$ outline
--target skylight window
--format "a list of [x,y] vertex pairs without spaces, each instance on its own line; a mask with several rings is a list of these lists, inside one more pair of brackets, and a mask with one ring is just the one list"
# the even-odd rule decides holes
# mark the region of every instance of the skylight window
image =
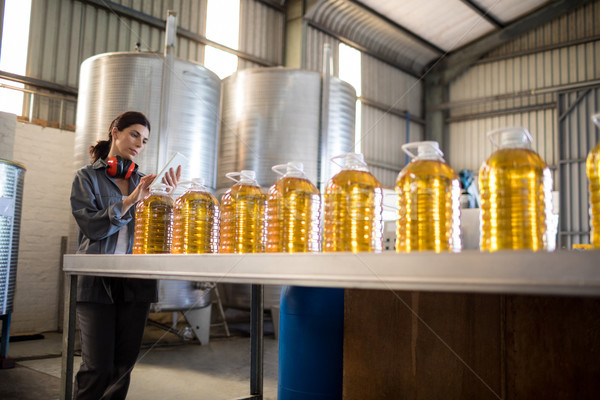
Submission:
[[[207,9],[207,16],[206,37],[213,41],[233,49],[237,51],[239,44],[239,22],[240,0],[208,0]],[[238,69],[238,57],[235,55],[216,48],[211,46],[206,46],[204,63],[205,67],[216,73],[222,79],[230,75]]]
[[[20,75],[26,75],[26,68],[31,6],[31,0],[6,0],[5,4],[1,46],[0,51],[0,70]],[[0,111],[21,115],[23,110],[23,93],[17,90],[4,88],[0,88]],[[0,80],[0,84],[23,88],[24,85],[12,81],[4,80]]]

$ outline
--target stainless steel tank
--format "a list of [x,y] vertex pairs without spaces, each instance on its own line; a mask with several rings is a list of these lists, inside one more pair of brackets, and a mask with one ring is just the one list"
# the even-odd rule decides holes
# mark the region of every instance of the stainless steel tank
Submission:
[[[261,68],[240,71],[223,80],[223,98],[218,165],[217,189],[229,188],[232,182],[224,176],[228,172],[250,169],[256,171],[257,180],[262,187],[270,187],[277,179],[277,175],[270,169],[274,165],[294,161],[303,161],[306,175],[315,183],[319,181],[319,163],[322,79],[318,72],[280,68]],[[329,84],[328,141],[327,153],[323,158],[328,161],[332,156],[351,151],[354,141],[355,102],[357,97],[352,86],[332,76]]]
[[22,164],[2,159],[0,159],[0,315],[4,315],[8,313],[12,312],[15,292],[21,217],[24,177],[26,169]]
[[[216,162],[221,93],[221,82],[217,75],[199,64],[177,59],[173,60],[173,64],[166,93],[168,101],[164,102],[162,87],[165,56],[152,53],[124,52],[100,54],[87,59],[81,64],[76,125],[75,150],[76,169],[89,163],[88,148],[99,140],[107,140],[109,124],[121,112],[129,110],[140,111],[148,117],[151,123],[150,137],[145,149],[135,160],[142,173],[155,173],[163,167],[159,164],[159,151],[166,153],[168,157],[177,151],[187,157],[187,165],[183,168],[181,181],[189,181],[197,176],[205,179],[206,186],[214,190],[216,183]],[[202,307],[210,303],[209,290],[198,290],[191,282],[171,281],[159,281],[159,302],[153,305],[154,310],[185,310],[191,307]],[[161,132],[161,107],[164,103],[168,105],[163,117],[168,120],[166,132]],[[186,186],[180,185],[180,190],[172,195],[177,196]],[[159,141],[167,147],[159,148]]]
[[[225,173],[247,169],[255,170],[258,183],[268,189],[279,177],[270,169],[274,165],[295,161],[303,162],[306,175],[316,184],[320,179],[320,156],[325,164],[328,178],[337,171],[329,165],[329,158],[352,150],[354,141],[355,108],[356,96],[354,88],[349,84],[333,76],[324,81],[318,72],[280,68],[261,68],[238,71],[223,81],[222,119],[220,133],[217,186],[217,193],[221,193],[232,186],[232,182],[225,177]],[[249,308],[251,285],[229,284],[224,286],[225,300],[227,305],[240,308]],[[281,286],[267,285],[264,294],[264,304],[267,309],[279,304]],[[325,116],[327,123],[327,144],[325,154],[321,154],[321,129],[323,109],[327,110]],[[323,81],[329,82],[328,102],[322,107]]]
[[[145,149],[136,159],[143,173],[155,173],[163,167],[158,164],[158,137],[160,133],[161,87],[163,71],[164,55],[150,53],[125,52],[100,54],[87,59],[81,64],[76,125],[75,151],[76,169],[89,163],[88,148],[99,140],[107,140],[109,126],[112,120],[123,111],[131,110],[140,111],[148,117],[151,123],[150,139]],[[182,173],[182,181],[188,181],[195,177],[203,177],[207,186],[215,190],[216,176],[216,153],[220,112],[221,82],[217,75],[199,64],[175,59],[170,81],[168,117],[168,136],[166,152],[168,156],[177,151],[187,157],[188,164]]]

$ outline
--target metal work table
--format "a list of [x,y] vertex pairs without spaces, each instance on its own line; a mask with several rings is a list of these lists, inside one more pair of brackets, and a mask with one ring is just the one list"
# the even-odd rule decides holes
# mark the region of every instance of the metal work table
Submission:
[[536,253],[523,251],[488,253],[470,251],[454,254],[414,253],[409,254],[383,253],[254,254],[152,255],[65,255],[64,270],[67,275],[65,286],[65,312],[63,338],[63,363],[61,386],[61,399],[70,399],[72,387],[76,284],[78,275],[87,275],[252,284],[251,327],[251,372],[250,395],[241,399],[262,399],[263,365],[263,285],[282,285],[366,289],[509,294],[526,294],[580,296],[600,296],[600,250],[587,251],[559,251],[552,253]]

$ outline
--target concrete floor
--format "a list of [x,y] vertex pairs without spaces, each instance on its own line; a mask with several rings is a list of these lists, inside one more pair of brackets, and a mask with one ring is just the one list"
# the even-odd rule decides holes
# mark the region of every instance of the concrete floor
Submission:
[[[144,337],[144,344],[137,364],[133,371],[128,400],[168,399],[179,400],[228,400],[249,395],[250,352],[249,324],[245,322],[230,323],[231,337],[224,337],[222,328],[212,328],[210,344],[202,346],[197,341],[185,342],[177,336],[152,326],[147,326]],[[59,400],[60,382],[62,334],[56,332],[45,332],[42,339],[10,342],[8,356],[16,361],[15,369],[0,369],[0,400]],[[264,359],[264,399],[276,400],[277,395],[278,342],[274,337],[271,322],[267,320],[265,324]],[[75,356],[74,366],[77,370],[82,359]]]

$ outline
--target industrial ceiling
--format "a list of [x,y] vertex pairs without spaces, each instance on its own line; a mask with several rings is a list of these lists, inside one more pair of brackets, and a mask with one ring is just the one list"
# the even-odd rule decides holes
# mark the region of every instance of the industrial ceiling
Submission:
[[460,71],[490,50],[519,35],[588,2],[586,0],[361,0],[319,0],[306,13],[305,20],[312,26],[338,38],[415,76],[422,76],[434,68],[448,70],[444,81],[448,82]]

